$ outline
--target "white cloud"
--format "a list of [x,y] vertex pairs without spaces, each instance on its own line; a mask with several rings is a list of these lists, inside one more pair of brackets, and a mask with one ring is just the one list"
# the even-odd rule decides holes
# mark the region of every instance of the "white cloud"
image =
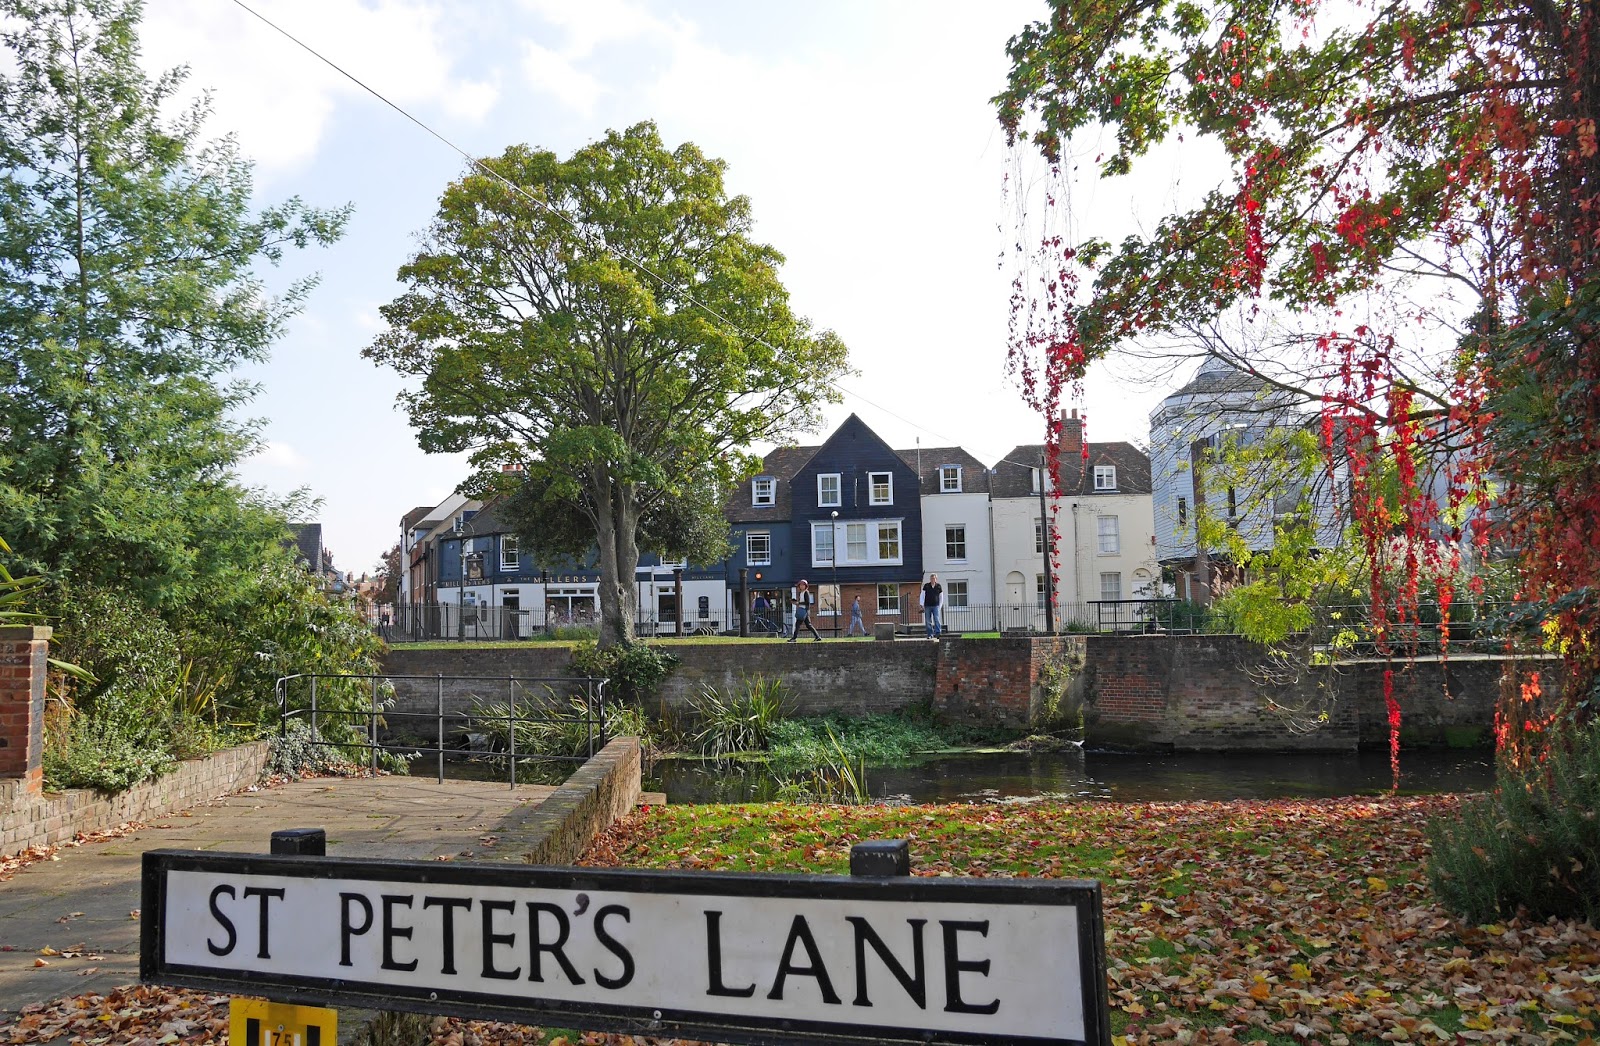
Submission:
[[590,115],[606,90],[597,78],[578,69],[566,56],[548,49],[533,41],[524,41],[522,71],[527,82],[534,90],[554,96],[560,102],[586,116]]
[[[147,7],[143,36],[146,71],[153,72],[181,64],[192,67],[191,89],[213,89],[217,111],[213,131],[236,130],[244,151],[267,176],[301,167],[315,155],[337,106],[356,98],[379,105],[359,86],[236,5],[207,0],[170,0]],[[251,5],[271,21],[397,104],[423,110],[434,107],[455,120],[478,122],[485,118],[500,96],[493,74],[477,68],[468,76],[456,73],[457,56],[452,51],[448,5],[416,0],[385,0],[369,5],[356,0],[326,0],[313,6],[286,0],[259,0]]]
[[265,444],[250,460],[257,465],[275,469],[286,470],[304,468],[308,460],[289,444],[278,441],[272,441]]

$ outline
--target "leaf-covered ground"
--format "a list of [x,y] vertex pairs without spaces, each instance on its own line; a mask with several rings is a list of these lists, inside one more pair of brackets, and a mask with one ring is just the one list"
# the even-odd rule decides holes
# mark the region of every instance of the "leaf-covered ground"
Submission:
[[1593,1042],[1600,986],[1600,932],[1583,922],[1463,926],[1433,902],[1424,873],[1426,822],[1454,816],[1459,797],[1336,800],[853,808],[805,806],[665,807],[647,809],[615,827],[590,850],[585,863],[642,867],[847,873],[849,847],[866,838],[909,838],[916,875],[1093,877],[1103,883],[1113,1025],[1121,1042],[1134,1043],[1268,1041],[1287,1043]]
[[[909,838],[917,875],[1056,876],[1100,879],[1104,888],[1113,1026],[1119,1043],[1374,1043],[1572,1042],[1594,1046],[1600,978],[1600,932],[1582,921],[1465,926],[1433,903],[1423,870],[1426,822],[1455,815],[1458,797],[1145,804],[1084,803],[930,807],[696,806],[646,808],[613,827],[589,850],[584,863],[635,867],[845,873],[851,844],[869,838]],[[108,999],[86,998],[33,1009],[19,1022],[0,1025],[0,1042],[209,1042],[222,1032],[213,1000],[191,993],[135,989]],[[546,1042],[635,1043],[626,1036],[581,1035],[451,1020],[434,1022],[427,1037],[440,1046]]]

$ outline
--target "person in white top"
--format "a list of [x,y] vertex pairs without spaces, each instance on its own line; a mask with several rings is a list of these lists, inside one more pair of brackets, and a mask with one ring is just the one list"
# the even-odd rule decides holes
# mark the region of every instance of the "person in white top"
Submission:
[[815,601],[807,580],[801,578],[797,585],[794,596],[794,630],[788,642],[796,642],[802,628],[810,630],[816,642],[821,642],[821,637],[810,620],[810,610]]

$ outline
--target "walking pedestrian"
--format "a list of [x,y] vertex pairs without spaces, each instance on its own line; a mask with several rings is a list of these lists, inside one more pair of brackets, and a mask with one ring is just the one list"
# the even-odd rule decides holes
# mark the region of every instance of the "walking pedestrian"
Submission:
[[867,636],[862,617],[859,595],[852,600],[850,622],[846,637],[855,635],[855,630],[859,627],[863,636]]
[[810,620],[810,609],[815,601],[807,580],[800,579],[795,592],[794,615],[794,630],[788,641],[792,643],[797,641],[802,627],[810,630],[816,642],[821,642],[821,637]]
[[937,574],[930,574],[928,582],[923,585],[920,602],[922,607],[927,637],[937,639],[942,631],[942,586],[939,584]]

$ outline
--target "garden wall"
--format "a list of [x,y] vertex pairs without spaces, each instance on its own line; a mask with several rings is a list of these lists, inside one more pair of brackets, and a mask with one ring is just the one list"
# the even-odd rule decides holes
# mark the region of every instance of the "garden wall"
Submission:
[[175,771],[156,780],[143,782],[113,796],[87,788],[40,794],[30,791],[23,779],[0,780],[0,855],[10,856],[34,846],[54,845],[72,840],[79,834],[108,829],[128,822],[155,819],[258,783],[267,759],[268,742],[262,741],[181,762]]

